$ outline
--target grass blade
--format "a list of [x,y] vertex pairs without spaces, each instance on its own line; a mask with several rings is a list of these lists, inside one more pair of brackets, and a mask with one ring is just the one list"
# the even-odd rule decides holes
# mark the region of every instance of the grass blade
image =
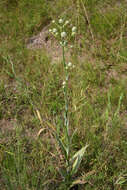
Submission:
[[56,139],[64,155],[66,160],[67,160],[67,152],[68,152],[66,147],[65,146],[62,141],[56,133]]
[[[82,148],[77,152],[76,152],[72,158],[71,157],[70,163],[73,163],[72,168],[72,169],[71,173],[72,175],[76,173],[79,167],[85,152],[88,146],[87,144],[86,146]],[[74,164],[73,162],[74,160]]]

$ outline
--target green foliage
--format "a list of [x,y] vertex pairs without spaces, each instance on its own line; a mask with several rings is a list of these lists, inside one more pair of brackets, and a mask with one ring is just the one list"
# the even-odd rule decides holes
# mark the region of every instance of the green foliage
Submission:
[[[0,189],[5,189],[9,190],[20,189],[24,190],[61,189],[65,190],[69,186],[74,189],[85,190],[127,190],[127,119],[126,115],[127,109],[127,86],[126,65],[127,55],[126,46],[127,42],[126,37],[127,25],[126,2],[123,0],[119,1],[113,0],[81,0],[74,0],[70,1],[66,0],[55,1],[39,0],[1,0],[0,3],[0,76]],[[72,38],[69,42],[74,40],[75,44],[71,51],[69,58],[76,67],[70,73],[70,79],[68,85],[68,91],[69,135],[71,146],[70,160],[68,156],[67,139],[63,129],[64,103],[64,96],[62,86],[64,75],[61,59],[53,63],[50,50],[47,53],[43,48],[32,50],[26,48],[27,39],[37,34],[54,19],[61,18],[69,20],[72,26],[76,26],[78,30],[78,34],[76,38]],[[67,164],[65,158],[71,163],[72,179],[67,173]],[[86,143],[90,144],[83,157]],[[53,133],[57,134],[57,144],[56,142]],[[68,182],[62,179],[68,177]],[[86,7],[86,13],[84,10],[83,5]]]

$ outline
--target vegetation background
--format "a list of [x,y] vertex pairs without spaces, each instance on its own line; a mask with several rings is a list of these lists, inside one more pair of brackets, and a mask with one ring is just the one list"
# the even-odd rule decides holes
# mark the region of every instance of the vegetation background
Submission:
[[52,133],[52,129],[57,125],[61,131],[62,127],[62,118],[64,105],[62,88],[63,72],[61,65],[61,57],[54,63],[52,62],[53,58],[43,47],[39,49],[28,49],[26,44],[28,39],[38,34],[44,27],[49,25],[54,18],[56,20],[60,18],[70,19],[73,25],[77,26],[78,33],[74,41],[74,47],[71,52],[69,59],[77,67],[71,74],[69,85],[69,104],[70,126],[72,131],[78,129],[74,137],[72,146],[74,153],[88,142],[89,146],[86,152],[77,175],[74,178],[76,185],[72,189],[87,190],[127,190],[127,73],[127,0],[121,0],[36,0],[1,0],[0,3],[0,190],[52,190],[59,189],[62,180],[58,171],[64,164],[62,155]]

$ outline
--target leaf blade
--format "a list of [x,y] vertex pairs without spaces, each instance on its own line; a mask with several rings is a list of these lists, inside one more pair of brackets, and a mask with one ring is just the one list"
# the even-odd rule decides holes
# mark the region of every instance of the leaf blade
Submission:
[[56,139],[64,155],[66,160],[67,160],[67,149],[62,141],[56,133],[55,137],[56,135]]
[[74,175],[78,170],[83,157],[86,150],[89,145],[86,145],[86,146],[82,148],[74,154],[75,155],[71,158],[70,163],[71,165],[72,163],[72,168],[71,175]]

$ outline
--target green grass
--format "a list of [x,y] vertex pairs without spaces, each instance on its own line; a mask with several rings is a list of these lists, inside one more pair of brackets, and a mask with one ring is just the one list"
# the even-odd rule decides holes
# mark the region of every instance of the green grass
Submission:
[[[72,142],[72,149],[74,153],[88,143],[89,145],[78,172],[74,177],[74,181],[82,176],[85,184],[79,184],[78,189],[85,190],[127,190],[127,96],[127,77],[126,75],[127,49],[126,45],[127,41],[126,35],[127,25],[126,2],[123,0],[120,1],[110,0],[101,1],[97,0],[82,1],[86,8],[94,39],[93,41],[81,2],[80,7],[77,11],[76,1],[72,1],[62,0],[58,1],[34,0],[5,0],[1,0],[0,5],[0,66],[0,190],[12,190],[16,189],[27,190],[47,190],[64,189],[61,176],[59,175],[58,168],[64,168],[64,161],[61,153],[53,135],[52,130],[56,125],[62,130],[64,106],[64,98],[62,90],[62,84],[64,75],[61,60],[52,65],[52,60],[48,52],[42,49],[38,50],[30,50],[26,48],[26,43],[27,39],[39,33],[43,27],[50,23],[52,19],[60,18],[60,16],[71,19],[74,25],[78,25],[79,29],[75,44],[70,60],[76,65],[76,69],[71,72],[69,84],[69,112],[71,133],[77,129]],[[38,113],[40,113],[41,121],[39,117]],[[40,129],[44,129],[41,133]]]

